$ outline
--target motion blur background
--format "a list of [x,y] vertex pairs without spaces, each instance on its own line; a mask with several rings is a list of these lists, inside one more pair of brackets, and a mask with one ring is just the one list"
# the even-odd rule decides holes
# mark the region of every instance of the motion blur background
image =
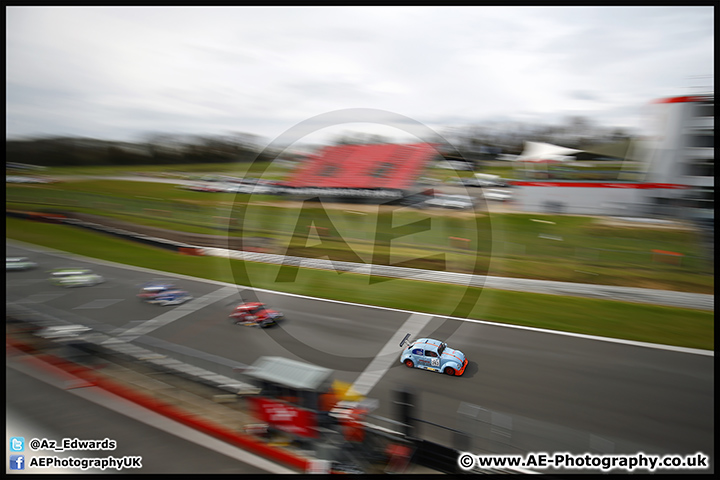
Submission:
[[[240,286],[238,295],[202,308],[187,302],[188,316],[127,343],[234,378],[264,355],[285,356],[334,373],[334,381],[312,390],[346,399],[373,426],[357,437],[358,424],[318,422],[333,431],[310,443],[292,436],[289,444],[341,471],[407,471],[401,457],[417,459],[442,446],[494,454],[572,449],[602,452],[712,453],[714,316],[714,7],[281,7],[6,7],[6,257],[27,257],[41,268],[7,273],[8,318],[35,325],[27,330],[10,321],[9,332],[68,360],[94,364],[37,333],[47,326],[82,324],[116,338],[162,314],[136,302],[137,287],[151,278],[148,268],[178,278],[196,299],[214,295],[207,280]],[[398,370],[396,354],[366,392],[351,389],[407,324],[397,312],[420,312],[433,319],[412,335],[435,333],[469,356],[466,376],[451,380],[428,372]],[[98,435],[84,420],[60,424],[26,405],[38,400],[38,384],[9,367],[16,389],[6,389],[9,418],[23,418],[56,435],[74,436],[72,428]],[[230,307],[252,293],[282,309],[288,320],[276,330],[240,332],[225,320]],[[47,284],[47,268],[88,263],[68,254],[127,264],[134,270],[90,264],[109,279],[108,284],[64,291]],[[245,395],[234,395],[232,418],[239,430],[268,418],[249,419]],[[148,364],[102,351],[97,358],[147,375]],[[303,300],[270,291],[393,309],[386,312]],[[257,473],[250,459],[244,466],[218,459],[217,472]],[[183,471],[209,472],[207,465],[188,458]],[[189,390],[162,373],[167,393]],[[279,273],[289,258],[297,275],[287,282]],[[147,444],[142,449],[158,459],[169,458],[161,447]],[[292,404],[274,385],[268,401]],[[370,264],[380,264],[383,280],[368,276]],[[541,331],[495,329],[496,324],[537,328]],[[599,347],[583,334],[615,341]],[[215,386],[194,395],[217,398]],[[388,454],[397,445],[409,447],[404,455]],[[148,471],[168,472],[161,460]],[[81,409],[64,396],[58,405]],[[565,332],[570,336],[545,336],[544,331]],[[444,471],[440,460],[428,468]]]

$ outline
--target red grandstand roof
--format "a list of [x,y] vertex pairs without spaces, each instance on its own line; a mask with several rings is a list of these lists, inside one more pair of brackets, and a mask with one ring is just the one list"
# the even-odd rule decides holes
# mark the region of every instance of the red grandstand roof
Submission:
[[426,167],[428,162],[437,154],[436,145],[426,143],[411,144],[344,145],[325,147],[315,155],[307,159],[294,173],[285,185],[293,187],[365,188],[404,189],[410,188]]

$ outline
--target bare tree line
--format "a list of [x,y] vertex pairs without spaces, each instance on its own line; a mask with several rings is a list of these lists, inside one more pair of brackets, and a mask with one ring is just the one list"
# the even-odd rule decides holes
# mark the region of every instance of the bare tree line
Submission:
[[[276,152],[265,151],[258,136],[242,133],[211,136],[194,136],[158,133],[148,134],[142,142],[127,142],[75,137],[48,137],[17,140],[6,140],[6,162],[48,166],[139,165],[185,164],[239,162],[251,162],[264,156],[269,160],[276,158]],[[487,160],[500,153],[519,154],[525,141],[544,141],[576,149],[587,143],[601,143],[619,141],[630,137],[624,129],[599,127],[583,116],[567,117],[563,125],[536,125],[517,122],[459,127],[443,131],[442,136],[454,146],[460,154],[469,160]],[[343,133],[331,142],[337,144],[360,143],[376,143],[390,141],[378,135],[358,133]]]

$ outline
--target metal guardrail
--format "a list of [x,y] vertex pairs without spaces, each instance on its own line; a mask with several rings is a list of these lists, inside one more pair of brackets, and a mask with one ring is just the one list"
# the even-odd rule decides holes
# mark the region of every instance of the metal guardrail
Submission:
[[361,274],[424,281],[456,284],[474,287],[481,287],[504,290],[596,298],[641,303],[655,304],[687,308],[714,311],[714,295],[616,286],[489,276],[379,265],[364,264],[330,260],[319,258],[309,258],[215,248],[201,248],[202,253],[206,255],[253,262],[279,264],[326,270],[351,272]]

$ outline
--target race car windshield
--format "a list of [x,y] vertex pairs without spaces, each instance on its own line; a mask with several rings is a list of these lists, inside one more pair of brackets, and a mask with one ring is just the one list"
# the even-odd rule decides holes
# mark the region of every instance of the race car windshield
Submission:
[[58,277],[75,276],[80,275],[85,275],[89,273],[90,272],[84,271],[63,271],[59,272],[55,272],[54,271],[53,276]]
[[446,345],[445,343],[441,343],[441,344],[438,348],[438,354],[441,356],[446,347]]

